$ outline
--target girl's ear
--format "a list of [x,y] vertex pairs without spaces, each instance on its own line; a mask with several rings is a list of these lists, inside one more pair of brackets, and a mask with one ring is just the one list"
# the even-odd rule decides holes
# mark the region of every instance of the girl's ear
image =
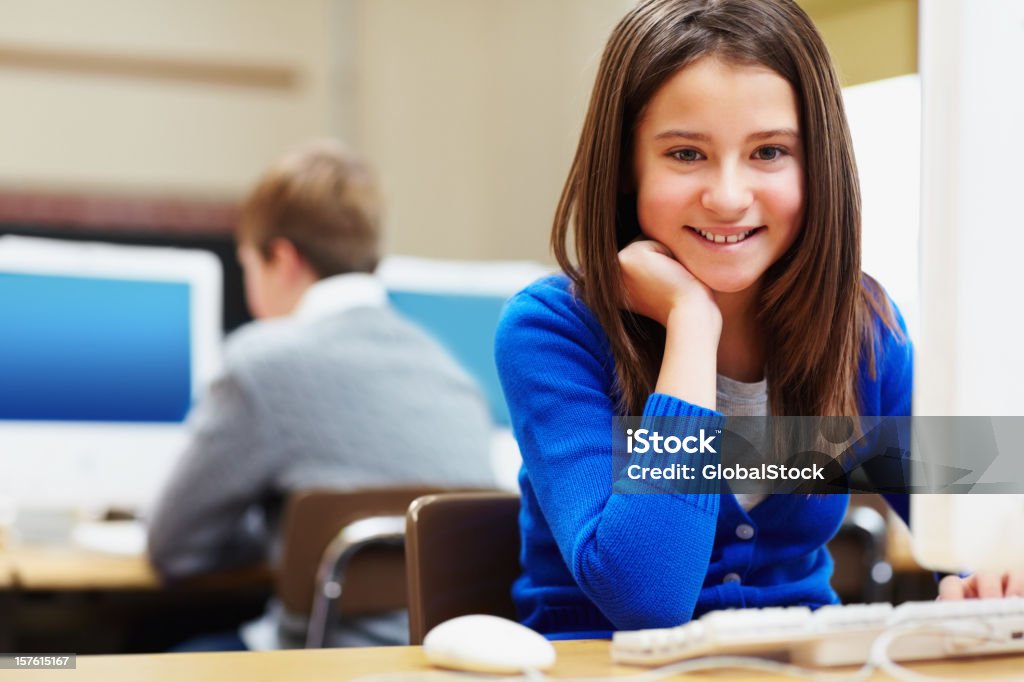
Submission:
[[618,196],[616,211],[616,239],[617,249],[621,250],[643,234],[637,218],[637,197],[635,193],[623,193]]

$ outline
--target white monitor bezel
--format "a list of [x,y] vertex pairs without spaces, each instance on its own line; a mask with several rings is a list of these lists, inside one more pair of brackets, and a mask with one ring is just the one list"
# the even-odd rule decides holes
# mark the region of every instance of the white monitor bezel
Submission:
[[[1,508],[60,507],[90,511],[123,506],[140,512],[150,505],[169,474],[187,440],[186,422],[166,423],[1,420],[0,429],[0,503]],[[111,279],[184,282],[189,285],[192,365],[192,404],[221,369],[223,273],[219,260],[211,253],[198,250],[4,236],[0,238],[0,271],[34,274]]]

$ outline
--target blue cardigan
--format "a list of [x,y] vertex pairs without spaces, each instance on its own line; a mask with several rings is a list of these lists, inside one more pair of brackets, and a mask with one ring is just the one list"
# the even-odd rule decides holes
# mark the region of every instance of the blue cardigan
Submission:
[[[521,622],[553,638],[607,637],[612,630],[675,626],[714,609],[795,605],[818,606],[839,601],[829,583],[834,564],[825,546],[839,528],[848,504],[847,495],[773,495],[746,513],[731,494],[612,494],[611,459],[614,365],[608,339],[595,317],[570,291],[565,275],[541,279],[509,300],[496,336],[496,361],[524,463],[519,478],[522,494],[521,522],[523,573],[512,589]],[[911,344],[888,331],[878,321],[877,381],[861,370],[862,415],[910,415],[912,360]],[[657,392],[648,399],[644,415],[722,416],[715,412]],[[908,520],[907,496],[887,496],[893,507]]]

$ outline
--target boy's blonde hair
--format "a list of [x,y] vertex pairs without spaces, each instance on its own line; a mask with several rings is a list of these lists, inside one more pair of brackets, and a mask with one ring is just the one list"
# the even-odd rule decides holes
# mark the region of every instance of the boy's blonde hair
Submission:
[[307,144],[292,151],[270,167],[243,204],[237,231],[238,243],[255,246],[267,260],[271,255],[270,243],[281,237],[291,242],[319,278],[351,272],[373,272],[379,260],[380,222],[381,209],[378,191],[367,167],[336,141],[324,140]]

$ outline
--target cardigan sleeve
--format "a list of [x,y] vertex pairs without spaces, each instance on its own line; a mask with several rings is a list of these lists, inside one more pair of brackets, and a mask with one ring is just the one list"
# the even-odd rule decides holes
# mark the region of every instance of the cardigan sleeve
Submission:
[[[690,620],[708,568],[719,507],[719,494],[705,493],[677,494],[648,490],[646,494],[612,494],[612,453],[613,383],[614,370],[606,338],[592,315],[569,292],[550,286],[536,294],[538,284],[512,299],[506,307],[496,338],[497,365],[523,459],[524,475],[528,477],[567,568],[584,593],[618,629],[677,625]],[[720,414],[669,396],[654,393],[647,402],[647,412],[685,419],[716,419]]]

